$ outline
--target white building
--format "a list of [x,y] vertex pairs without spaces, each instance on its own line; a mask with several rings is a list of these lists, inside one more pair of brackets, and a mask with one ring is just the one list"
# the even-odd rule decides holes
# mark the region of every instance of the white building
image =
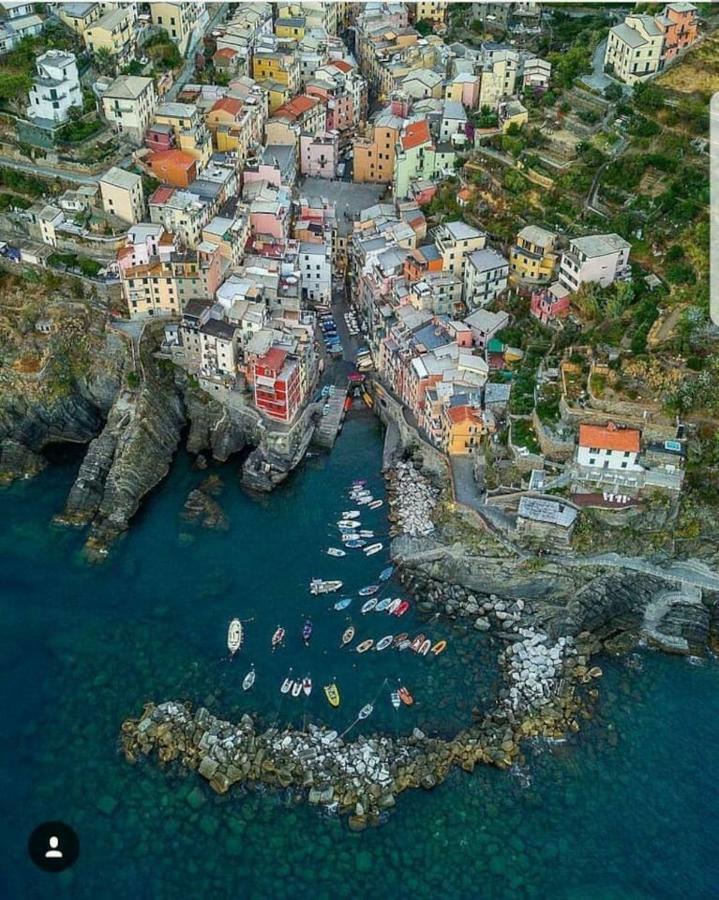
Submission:
[[537,88],[545,89],[549,87],[552,67],[550,62],[538,57],[525,60],[523,67],[522,82],[524,87]]
[[58,208],[52,205],[48,205],[43,208],[38,216],[38,221],[43,242],[53,247],[57,247],[57,230],[65,219],[63,212]]
[[210,377],[235,377],[237,364],[236,353],[236,328],[223,320],[210,317],[199,329],[199,336],[201,363],[200,374]]
[[306,299],[318,303],[331,303],[331,278],[332,274],[331,249],[326,243],[315,243],[302,241],[299,248],[299,259],[303,294]]
[[128,135],[138,144],[142,143],[146,131],[153,120],[158,103],[153,80],[144,76],[122,76],[116,78],[102,95],[103,113],[108,122],[112,123],[119,133]]
[[440,142],[450,142],[453,144],[464,144],[466,141],[466,127],[468,119],[463,103],[449,100],[445,100],[443,106],[439,137]]
[[469,254],[466,261],[464,276],[464,296],[465,302],[469,309],[486,306],[507,288],[509,268],[508,260],[493,249],[486,248]]
[[629,271],[630,244],[619,235],[613,234],[594,235],[570,240],[570,248],[562,254],[559,272],[559,281],[568,289],[573,292],[577,291],[583,283],[598,282],[603,288],[611,285],[617,278],[625,276]]
[[503,311],[495,312],[484,309],[479,309],[469,315],[464,320],[465,324],[471,328],[473,342],[477,348],[484,349],[487,344],[495,334],[509,324],[509,317],[508,313]]
[[641,432],[636,429],[619,427],[611,422],[606,426],[584,424],[580,425],[576,461],[578,465],[601,471],[606,469],[617,474],[624,471],[635,472],[642,471],[643,467],[638,462],[641,445]]
[[37,74],[34,79],[33,85],[29,93],[28,118],[49,120],[62,123],[66,121],[71,107],[77,107],[82,109],[83,101],[76,59],[73,53],[57,50],[50,50],[36,59]]

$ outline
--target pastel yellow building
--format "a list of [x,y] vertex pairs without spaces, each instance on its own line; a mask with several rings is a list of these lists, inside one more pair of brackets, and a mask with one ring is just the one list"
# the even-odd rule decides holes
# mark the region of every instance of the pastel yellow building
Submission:
[[88,27],[102,16],[103,12],[100,3],[59,3],[54,9],[54,13],[63,23],[77,34],[81,36]]
[[294,96],[299,90],[300,84],[300,71],[299,60],[295,54],[289,52],[259,49],[255,52],[252,62],[252,77],[259,82],[274,82],[285,85],[289,92],[290,97]]
[[203,121],[198,108],[191,104],[172,102],[165,102],[158,107],[155,117],[155,124],[167,124],[172,128],[175,136],[177,149],[184,151],[198,160],[197,171],[205,167],[209,162],[212,154],[212,142],[210,133]]
[[537,226],[527,226],[518,233],[516,242],[512,249],[510,256],[510,272],[515,279],[532,283],[539,283],[551,280],[559,259],[559,255],[555,250],[557,242],[557,234]]
[[83,40],[88,50],[94,54],[103,49],[110,53],[120,65],[128,63],[134,58],[136,49],[136,28],[135,19],[136,13],[134,7],[117,7],[111,9],[98,19],[88,25],[82,33]]
[[141,176],[113,166],[100,180],[100,189],[104,211],[109,213],[130,224],[135,224],[143,220],[145,208],[144,195]]
[[151,2],[149,6],[152,23],[165,29],[172,40],[178,47],[181,54],[185,55],[194,30],[199,27],[198,19],[206,15],[204,2]]
[[468,405],[459,406],[444,406],[442,413],[442,445],[445,452],[450,455],[470,455],[476,452],[480,447],[484,426],[481,412]]
[[306,28],[306,21],[304,17],[300,16],[285,16],[277,19],[275,23],[275,33],[277,37],[299,41],[303,39]]
[[446,19],[447,11],[447,3],[435,0],[428,2],[417,2],[415,5],[415,21],[425,20],[437,25],[443,25]]

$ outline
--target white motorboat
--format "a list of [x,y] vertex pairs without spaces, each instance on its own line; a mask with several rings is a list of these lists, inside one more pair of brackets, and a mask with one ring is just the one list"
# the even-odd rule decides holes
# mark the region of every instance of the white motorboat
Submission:
[[294,698],[298,697],[302,692],[303,688],[302,681],[298,679],[298,680],[294,682],[291,689],[291,693]]
[[342,511],[342,518],[346,520],[356,519],[360,517],[361,513],[359,510],[352,510],[348,511]]
[[327,554],[333,557],[343,557],[347,554],[345,551],[334,547],[330,547],[327,551]]
[[387,608],[387,612],[390,614],[394,614],[397,610],[402,602],[401,598],[396,598],[390,602]]
[[242,687],[245,692],[251,689],[255,682],[256,675],[254,667],[252,667],[243,680]]
[[338,527],[341,529],[356,529],[361,527],[360,521],[342,519],[337,522]]
[[370,539],[374,537],[374,532],[370,530],[363,529],[358,532],[356,532],[357,536],[364,539]]
[[241,647],[243,639],[243,630],[241,622],[238,618],[233,618],[229,624],[227,638],[227,645],[231,655],[234,656],[235,654]]
[[310,695],[312,690],[312,682],[311,677],[307,676],[302,680],[302,689],[307,697]]
[[285,694],[289,692],[292,688],[294,684],[294,681],[291,676],[292,670],[291,668],[288,675],[284,680],[280,688],[281,693]]
[[360,711],[358,715],[358,720],[364,720],[372,714],[373,710],[373,704],[366,704]]
[[400,696],[398,691],[392,691],[390,695],[392,706],[396,709],[400,708],[401,703]]
[[342,587],[343,582],[339,580],[331,580],[313,579],[310,583],[310,592],[315,595],[328,593],[337,591]]

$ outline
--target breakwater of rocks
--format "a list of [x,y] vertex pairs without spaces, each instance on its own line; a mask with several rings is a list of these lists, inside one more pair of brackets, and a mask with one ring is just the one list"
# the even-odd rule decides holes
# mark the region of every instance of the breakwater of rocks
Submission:
[[432,516],[438,501],[439,492],[429,479],[423,476],[413,461],[398,461],[394,467],[387,472],[386,479],[390,510],[389,519],[392,524],[392,534],[407,534],[411,536],[427,536],[435,530]]

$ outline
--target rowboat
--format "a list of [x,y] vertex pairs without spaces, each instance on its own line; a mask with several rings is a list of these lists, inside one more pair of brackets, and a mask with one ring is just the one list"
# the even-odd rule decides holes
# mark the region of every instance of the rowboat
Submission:
[[284,643],[285,635],[285,629],[280,626],[279,625],[272,637],[271,642],[272,647],[273,651]]
[[237,618],[233,618],[229,624],[227,638],[227,645],[232,658],[241,647],[243,638],[243,631],[241,621]]
[[366,547],[364,551],[367,556],[373,555],[382,550],[383,546],[382,542],[378,542],[373,544],[368,547]]
[[308,646],[311,638],[313,627],[311,621],[306,620],[303,627],[302,634],[303,641],[307,647]]
[[418,654],[421,655],[426,656],[426,655],[430,649],[431,645],[431,641],[429,639],[425,639],[417,651]]
[[347,554],[345,551],[334,547],[330,547],[327,551],[327,555],[334,557],[343,557]]
[[411,641],[407,638],[398,643],[397,648],[399,651],[403,651],[407,649],[411,646]]
[[359,518],[361,514],[359,510],[352,510],[348,511],[342,511],[342,520],[350,520]]
[[401,703],[400,697],[398,691],[392,691],[390,695],[392,706],[396,709],[398,709]]
[[358,591],[359,596],[369,596],[375,593],[379,590],[379,585],[371,585],[364,587]]
[[292,668],[287,676],[283,681],[280,689],[281,693],[285,694],[289,692],[292,688],[294,682],[291,676]]
[[359,654],[363,653],[367,651],[372,647],[374,643],[373,639],[367,639],[359,644],[356,649]]
[[387,612],[390,614],[395,614],[402,602],[400,598],[394,598],[391,602],[387,608]]
[[292,684],[291,693],[294,698],[298,697],[301,693],[303,688],[302,683],[299,679]]
[[361,720],[365,719],[371,715],[373,711],[373,704],[366,704],[360,711],[357,718]]
[[302,689],[307,697],[310,695],[312,690],[312,682],[310,677],[306,676],[302,681]]
[[420,634],[415,637],[412,641],[410,647],[414,652],[418,652],[423,643],[425,639],[424,634]]
[[414,700],[411,694],[405,686],[401,686],[398,691],[399,696],[402,703],[406,705],[413,705]]
[[334,609],[339,611],[344,609],[348,607],[352,602],[352,598],[344,598],[334,604]]
[[374,537],[374,531],[363,529],[355,533],[357,536],[363,539],[369,539]]
[[341,646],[344,646],[350,642],[351,642],[354,637],[355,633],[355,627],[351,624],[343,633],[341,640]]
[[383,571],[379,574],[378,579],[383,582],[390,579],[394,571],[394,566],[391,565],[382,570]]
[[254,684],[256,676],[255,670],[253,666],[243,680],[242,687],[244,691],[249,690]]
[[342,529],[353,529],[360,528],[360,522],[352,519],[342,519],[337,522],[338,527]]
[[394,641],[394,646],[396,647],[408,638],[408,633],[404,632],[395,636]]
[[377,651],[381,651],[385,649],[390,646],[393,640],[393,635],[387,635],[378,641],[375,648]]
[[438,655],[443,652],[446,648],[447,644],[446,640],[440,640],[431,647],[431,651],[434,655]]
[[397,617],[404,615],[410,607],[409,601],[403,600],[398,607],[394,613]]
[[391,602],[391,598],[384,598],[377,603],[376,608],[375,606],[376,611],[387,611]]
[[354,540],[345,542],[348,549],[357,549],[361,548],[365,546],[366,542],[365,540]]
[[324,692],[327,700],[330,705],[335,708],[340,705],[340,695],[336,683],[332,683],[324,686]]
[[377,600],[373,598],[367,601],[362,605],[361,609],[361,613],[365,614],[374,609],[377,604]]
[[353,532],[346,532],[341,534],[340,538],[343,543],[347,543],[353,541],[357,539],[357,534]]
[[371,495],[367,495],[369,496],[355,498],[357,503],[360,505],[367,505],[371,503],[373,499]]
[[339,580],[331,580],[313,579],[310,583],[310,592],[315,595],[333,592],[339,590],[342,586],[343,582]]
[[369,503],[368,506],[369,509],[374,510],[379,508],[383,505],[383,501],[380,499],[376,499]]

